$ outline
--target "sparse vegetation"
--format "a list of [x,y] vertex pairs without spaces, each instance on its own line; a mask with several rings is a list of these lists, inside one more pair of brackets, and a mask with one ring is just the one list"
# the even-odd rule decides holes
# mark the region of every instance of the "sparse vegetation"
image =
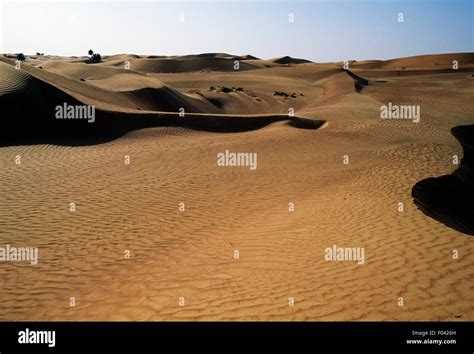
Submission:
[[234,87],[230,88],[226,86],[217,86],[217,88],[214,86],[210,86],[209,90],[212,91],[216,90],[218,92],[227,93],[240,91],[244,91],[245,90],[241,87]]
[[26,59],[23,53],[19,53],[16,55],[16,59],[19,61],[25,61]]
[[234,91],[230,88],[225,86],[219,86],[218,88],[218,92],[227,93],[233,92]]
[[[297,98],[298,96],[298,94],[294,92],[291,95],[283,91],[274,91],[273,95],[276,96],[280,96],[285,98],[289,98],[289,97],[293,98]],[[304,96],[301,92],[299,95],[300,96]]]
[[276,96],[288,97],[289,96],[286,92],[280,91],[274,91],[273,95]]

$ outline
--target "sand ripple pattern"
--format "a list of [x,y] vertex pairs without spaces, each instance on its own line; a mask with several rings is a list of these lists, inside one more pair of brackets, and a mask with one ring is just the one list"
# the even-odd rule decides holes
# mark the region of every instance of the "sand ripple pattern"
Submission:
[[13,67],[5,63],[0,62],[0,73],[1,77],[0,84],[0,95],[3,95],[16,92],[21,91],[27,88],[30,82],[31,78],[28,74],[21,70],[17,70]]
[[[193,88],[210,97],[221,97],[228,114],[266,103],[276,112],[286,112],[293,104],[302,117],[327,120],[328,124],[318,129],[292,129],[287,121],[276,121],[257,130],[227,133],[206,132],[177,127],[157,127],[132,131],[115,140],[103,144],[72,147],[51,145],[9,146],[0,148],[0,245],[39,247],[40,260],[34,267],[24,263],[0,262],[0,320],[414,320],[474,320],[474,239],[424,215],[412,202],[411,189],[416,182],[430,177],[451,174],[455,169],[450,159],[455,154],[462,156],[462,147],[449,131],[454,125],[473,124],[472,79],[465,72],[398,76],[382,71],[383,63],[363,64],[364,76],[354,67],[354,73],[373,80],[358,93],[353,80],[335,64],[304,63],[292,66],[279,65],[237,73],[197,73],[159,75],[162,81],[183,93]],[[422,117],[418,124],[405,120],[382,121],[379,117],[381,103],[421,104]],[[237,152],[256,152],[258,157],[258,169],[216,166],[217,154],[226,150]],[[365,263],[325,261],[325,247],[364,247]],[[75,80],[58,77],[58,82],[75,90],[90,88],[89,98],[101,91],[114,98],[116,93]],[[222,95],[207,91],[214,82],[247,90]],[[305,93],[295,99],[272,95],[275,84],[280,91]],[[11,84],[4,83],[5,87],[21,87],[17,72],[9,72]],[[145,66],[157,62],[135,57]],[[68,210],[70,201],[77,205],[74,214]],[[124,164],[124,155],[130,155],[130,165]],[[21,155],[21,165],[15,164],[16,155]],[[185,203],[185,212],[178,211],[181,202]],[[179,297],[185,298],[185,306],[179,306]],[[404,307],[398,306],[398,298],[404,298]],[[293,202],[296,210],[289,212],[288,205]],[[295,300],[294,306],[288,306],[289,297]],[[69,306],[73,296],[77,306]],[[115,66],[125,59],[117,57]],[[342,163],[346,154],[350,164]]]

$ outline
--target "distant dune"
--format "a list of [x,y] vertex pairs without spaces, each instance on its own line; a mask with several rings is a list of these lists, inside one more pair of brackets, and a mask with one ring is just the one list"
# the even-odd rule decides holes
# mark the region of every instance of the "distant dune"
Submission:
[[[201,58],[179,59],[132,59],[132,65],[136,70],[149,73],[178,73],[206,70],[219,71],[226,71],[230,72],[235,71],[234,66],[234,60],[229,58],[208,58],[205,57]],[[242,62],[239,66],[242,71],[258,69],[258,66]]]
[[297,64],[306,63],[310,63],[311,61],[303,59],[294,58],[287,56],[283,56],[285,57],[278,58],[273,60],[273,62],[280,64]]
[[472,66],[474,59],[474,53],[453,53],[451,54],[424,55],[380,61],[366,61],[356,62],[352,65],[357,68],[372,69],[423,69],[421,68],[438,69],[447,68],[452,69],[454,59],[463,67],[467,65]]

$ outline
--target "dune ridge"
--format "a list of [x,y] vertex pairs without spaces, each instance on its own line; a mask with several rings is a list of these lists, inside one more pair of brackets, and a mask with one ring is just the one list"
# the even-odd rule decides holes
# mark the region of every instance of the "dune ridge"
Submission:
[[[6,74],[9,82],[15,82],[14,88],[23,95],[8,95],[9,91],[6,88],[0,98],[0,103],[7,108],[8,116],[16,116],[16,119],[6,121],[0,134],[3,146],[31,140],[35,143],[53,143],[59,139],[61,145],[70,138],[77,144],[77,139],[86,138],[87,143],[110,141],[132,130],[160,126],[178,126],[201,130],[219,132],[232,132],[258,129],[274,122],[289,120],[294,127],[308,129],[317,129],[326,122],[319,120],[314,120],[286,115],[230,115],[202,113],[205,109],[198,101],[164,85],[157,88],[145,88],[128,91],[111,92],[99,87],[79,83],[72,78],[61,77],[54,73],[40,71],[36,68],[23,65],[21,72],[5,64],[0,64],[0,70]],[[98,104],[94,123],[89,125],[87,121],[56,120],[52,108],[62,104],[75,105],[84,104]],[[112,101],[120,103],[124,101],[134,104],[141,109],[133,111],[124,109],[118,110],[108,110],[109,106],[102,101],[96,101],[95,96]],[[179,112],[180,107],[189,112],[182,117]],[[35,81],[27,90],[27,80]],[[29,99],[30,105],[22,104]],[[33,100],[28,95],[36,94]]]
[[415,68],[420,69],[424,68],[439,69],[452,68],[455,59],[460,65],[462,67],[467,65],[471,67],[474,61],[474,53],[447,53],[445,54],[440,54],[420,55],[402,58],[399,58],[387,60],[379,60],[355,62],[351,63],[351,67],[370,69],[411,69]]

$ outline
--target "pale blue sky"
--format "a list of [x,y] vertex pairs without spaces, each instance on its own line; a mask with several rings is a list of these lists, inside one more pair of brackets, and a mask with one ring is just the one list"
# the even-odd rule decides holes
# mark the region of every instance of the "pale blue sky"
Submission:
[[[103,55],[123,53],[167,55],[212,52],[224,52],[234,54],[251,54],[265,59],[287,55],[323,62],[350,59],[384,59],[421,54],[456,52],[473,52],[473,0],[385,0],[285,1],[257,0],[211,1],[110,1],[57,1],[51,2],[33,1],[2,0],[1,52],[22,52],[29,55],[38,52],[60,55],[85,55],[90,47]],[[404,13],[404,23],[398,23],[398,13]],[[289,22],[289,13],[294,13],[294,23]],[[184,14],[184,23],[179,22],[180,14]]]

